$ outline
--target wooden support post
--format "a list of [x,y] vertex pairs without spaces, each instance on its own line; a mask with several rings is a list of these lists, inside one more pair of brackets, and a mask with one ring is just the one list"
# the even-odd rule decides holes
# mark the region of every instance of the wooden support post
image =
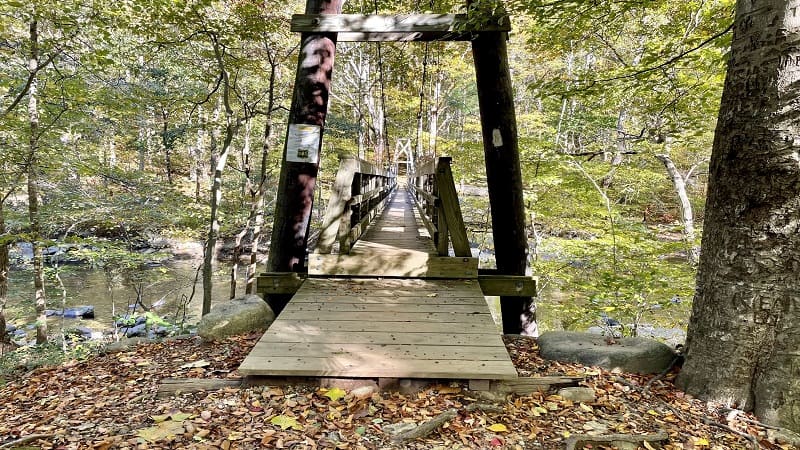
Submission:
[[[302,33],[301,45],[285,146],[278,189],[268,263],[268,270],[274,272],[302,271],[304,265],[308,236],[308,228],[314,197],[314,192],[319,165],[322,137],[328,106],[328,101],[337,37],[335,33]],[[310,14],[339,14],[344,0],[307,0],[305,13]],[[269,295],[267,300],[274,312],[278,315],[291,297],[284,295]]]
[[[507,33],[503,32],[482,33],[472,43],[480,111],[484,150],[496,260],[499,273],[509,275],[525,275],[526,261],[527,244],[525,229],[523,195],[513,94],[507,55]],[[532,298],[500,297],[504,334],[537,334],[535,318],[535,306]]]
[[460,206],[451,170],[451,157],[442,157],[437,159],[435,178],[441,205],[441,209],[440,214],[446,217],[447,230],[453,245],[455,256],[464,257],[470,257],[472,256]]

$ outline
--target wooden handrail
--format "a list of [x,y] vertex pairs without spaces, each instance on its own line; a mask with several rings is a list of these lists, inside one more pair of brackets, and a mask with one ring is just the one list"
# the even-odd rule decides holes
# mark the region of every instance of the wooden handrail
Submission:
[[340,162],[330,199],[328,203],[315,253],[329,254],[333,251],[334,245],[338,239],[340,254],[348,253],[355,242],[361,235],[370,221],[383,209],[390,194],[396,188],[396,176],[393,171],[381,169],[367,162],[350,155],[339,155]]
[[433,239],[439,256],[448,256],[450,243],[452,243],[454,254],[459,257],[472,257],[471,253],[462,214],[455,187],[451,169],[451,157],[441,157],[434,160],[418,165],[409,182],[409,190],[412,194],[421,216]]

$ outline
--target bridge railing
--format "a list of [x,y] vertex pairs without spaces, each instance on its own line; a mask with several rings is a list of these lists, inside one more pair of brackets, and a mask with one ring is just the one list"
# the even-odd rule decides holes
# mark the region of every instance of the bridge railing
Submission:
[[381,169],[365,161],[349,155],[339,155],[339,167],[324,218],[315,253],[330,254],[338,241],[338,253],[347,254],[369,224],[384,208],[390,193],[396,188],[396,175],[394,171]]
[[426,163],[419,164],[409,178],[409,190],[412,194],[421,217],[435,243],[439,256],[448,256],[450,242],[452,242],[454,254],[459,257],[472,257],[461,210],[451,169],[451,157],[441,157]]

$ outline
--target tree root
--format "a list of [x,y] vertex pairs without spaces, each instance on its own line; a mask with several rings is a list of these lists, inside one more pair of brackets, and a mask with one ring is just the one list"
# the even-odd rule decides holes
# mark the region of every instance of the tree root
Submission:
[[436,430],[447,422],[452,420],[457,416],[458,412],[456,409],[450,409],[443,412],[427,422],[421,424],[415,428],[406,432],[397,435],[392,438],[392,441],[396,443],[403,443],[417,439],[425,436]]
[[[720,428],[737,435],[750,442],[754,450],[758,450],[763,448],[756,437],[747,433],[742,432],[727,425],[719,422],[709,417],[700,417],[704,424]],[[645,388],[630,382],[621,377],[614,377],[614,381],[616,381],[626,385],[645,394],[648,394],[649,385]],[[654,396],[658,401],[672,412],[677,417],[679,417],[686,421],[682,413],[667,402],[657,396]]]
[[400,444],[424,437],[433,432],[448,422],[456,418],[460,411],[468,412],[480,411],[488,413],[501,413],[505,411],[502,406],[484,403],[474,403],[464,407],[459,411],[455,408],[445,411],[428,421],[419,425],[415,428],[395,436],[390,439],[395,443]]
[[12,441],[7,442],[1,445],[0,444],[0,449],[12,448],[28,442],[40,439],[44,439],[51,438],[55,436],[54,434],[34,434],[25,436]]

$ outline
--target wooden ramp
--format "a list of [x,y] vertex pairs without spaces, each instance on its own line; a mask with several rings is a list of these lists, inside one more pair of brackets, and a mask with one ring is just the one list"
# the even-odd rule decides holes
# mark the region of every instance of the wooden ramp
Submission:
[[463,379],[516,379],[517,373],[510,360],[477,281],[465,280],[381,279],[320,279],[307,280],[238,369],[244,375],[422,378]]
[[[485,300],[476,258],[447,256],[448,221],[461,227],[449,227],[449,236],[455,231],[462,233],[453,242],[456,254],[470,255],[451,176],[446,178],[452,195],[439,202],[430,192],[418,204],[406,189],[396,189],[389,196],[386,187],[369,179],[380,175],[360,161],[343,160],[326,216],[317,253],[309,256],[308,278],[296,287],[299,277],[279,276],[264,284],[261,292],[284,293],[287,285],[295,294],[238,369],[244,376],[280,376],[502,380],[517,378],[516,373]],[[423,176],[432,181],[433,170],[450,172],[448,159]],[[511,290],[523,289],[524,283],[512,280]],[[330,254],[336,238],[341,254]],[[440,214],[432,219],[427,216],[435,207]],[[445,211],[447,198],[456,203]],[[458,213],[446,220],[444,214],[454,212]],[[421,182],[414,195],[421,195]],[[434,235],[441,249],[434,245]]]

